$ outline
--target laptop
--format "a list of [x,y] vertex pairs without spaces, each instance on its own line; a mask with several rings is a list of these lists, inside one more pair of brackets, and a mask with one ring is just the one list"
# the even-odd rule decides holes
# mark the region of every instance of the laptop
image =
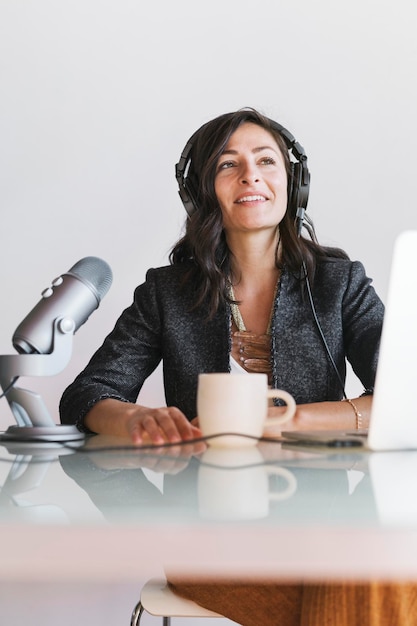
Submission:
[[282,438],[288,442],[339,447],[352,446],[364,447],[370,450],[417,450],[417,230],[400,233],[394,245],[388,292],[381,341],[369,430],[365,431],[318,430],[298,431],[282,431]]

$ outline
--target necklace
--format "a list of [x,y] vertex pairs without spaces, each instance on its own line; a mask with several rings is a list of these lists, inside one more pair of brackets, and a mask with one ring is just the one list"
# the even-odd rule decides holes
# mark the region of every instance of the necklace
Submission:
[[[229,283],[229,289],[228,287],[229,295],[230,299],[233,301],[230,305],[233,319],[238,330],[238,331],[243,332],[247,330],[240,311],[239,306],[236,301],[233,288],[231,283]],[[270,335],[271,333],[272,318],[273,318],[275,300],[278,287],[278,283],[275,288],[274,293],[268,324],[265,335]]]
[[272,373],[271,350],[271,330],[275,301],[278,285],[278,283],[275,290],[267,329],[265,334],[259,335],[247,330],[238,305],[235,301],[235,297],[232,285],[233,284],[229,283],[229,298],[234,301],[230,304],[233,322],[238,331],[232,333],[232,347],[235,342],[239,355],[238,359],[241,366],[248,372],[265,373],[268,375],[268,382],[271,383]]

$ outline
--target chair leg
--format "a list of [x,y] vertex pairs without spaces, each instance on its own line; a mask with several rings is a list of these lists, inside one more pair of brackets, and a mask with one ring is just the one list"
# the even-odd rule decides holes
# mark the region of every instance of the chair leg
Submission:
[[141,601],[139,601],[135,607],[132,614],[131,619],[130,626],[138,626],[140,623],[141,617],[144,611],[144,609],[141,603]]
[[[135,607],[132,614],[130,626],[139,626],[141,618],[142,615],[144,611],[144,606],[143,608],[142,604],[140,600]],[[171,618],[167,616],[163,616],[163,626],[171,626]]]

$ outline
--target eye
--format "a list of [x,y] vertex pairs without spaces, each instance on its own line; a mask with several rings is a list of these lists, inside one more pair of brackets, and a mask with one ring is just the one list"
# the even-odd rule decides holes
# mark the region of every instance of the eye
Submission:
[[234,162],[229,160],[230,161],[224,161],[220,163],[219,164],[217,170],[218,171],[220,171],[228,169],[234,166]]
[[260,164],[263,165],[274,165],[276,164],[276,160],[273,157],[269,156],[265,156],[260,160]]

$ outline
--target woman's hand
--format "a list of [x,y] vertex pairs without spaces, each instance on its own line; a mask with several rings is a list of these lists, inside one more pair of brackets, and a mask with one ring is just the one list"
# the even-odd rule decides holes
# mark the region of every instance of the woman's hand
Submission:
[[85,425],[92,431],[96,433],[126,437],[136,445],[147,443],[159,444],[166,443],[178,443],[201,437],[201,432],[199,428],[191,424],[180,410],[175,407],[150,408],[109,398],[99,401],[88,413],[85,418]]
[[[349,402],[341,401],[323,402],[297,405],[294,417],[289,421],[284,424],[280,430],[307,430],[314,429],[329,430],[342,429],[355,430],[356,426],[356,415],[352,406]],[[368,428],[372,402],[372,396],[362,396],[352,400],[357,410],[360,414],[363,428]],[[285,407],[269,407],[268,413],[268,417],[279,416],[285,412]],[[277,428],[271,427],[275,435],[277,431]],[[268,419],[265,430],[267,431],[268,427]]]
[[126,426],[128,434],[135,444],[139,444],[148,439],[155,444],[167,442],[174,443],[181,442],[196,438],[201,437],[201,433],[200,429],[192,425],[178,408],[174,407],[165,407],[153,409],[137,406],[133,413],[127,421]]

